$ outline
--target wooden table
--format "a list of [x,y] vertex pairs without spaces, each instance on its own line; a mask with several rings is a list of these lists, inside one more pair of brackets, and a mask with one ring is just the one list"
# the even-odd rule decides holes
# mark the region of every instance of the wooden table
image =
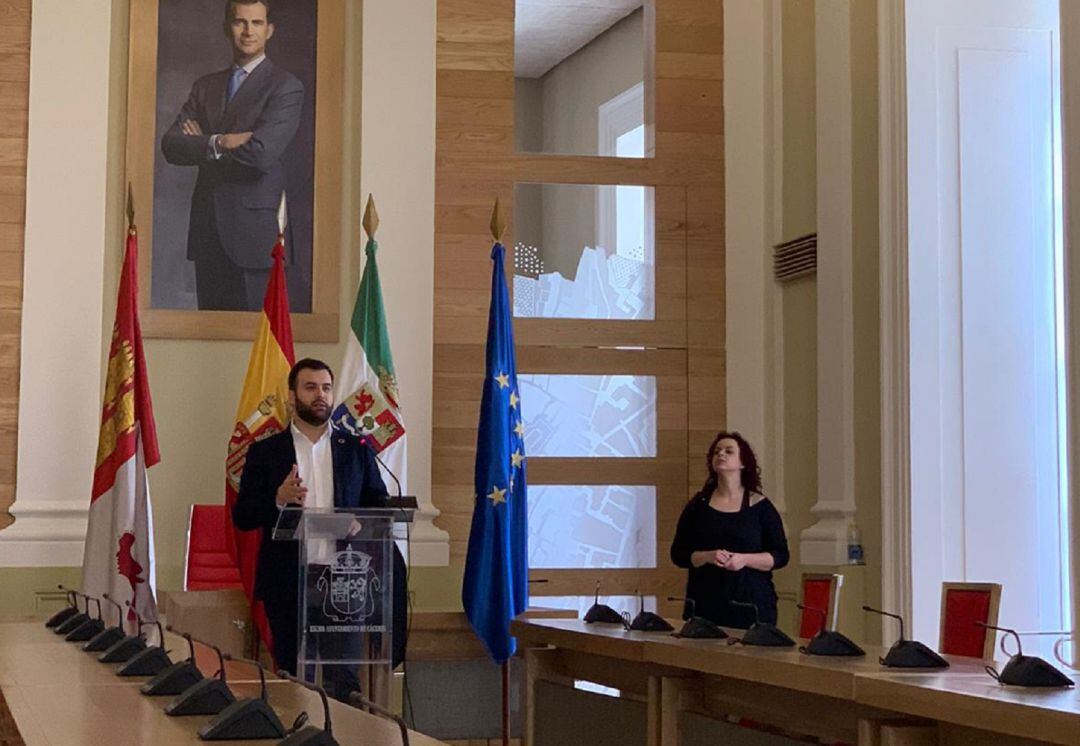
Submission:
[[670,634],[626,631],[620,625],[586,624],[578,620],[515,620],[510,628],[526,649],[526,744],[535,737],[535,684],[542,680],[571,685],[574,679],[585,679],[620,689],[625,696],[647,702],[648,744],[679,744],[683,710],[719,717],[733,714],[795,732],[868,746],[881,743],[902,744],[1050,743],[1080,745],[1080,693],[1073,689],[1050,692],[999,686],[984,672],[985,660],[948,656],[951,668],[931,673],[883,668],[878,661],[883,649],[867,645],[865,658],[831,658],[803,655],[794,648],[759,648],[728,644],[728,640],[693,640],[674,638]]
[[[161,711],[171,697],[145,697],[138,690],[147,677],[118,678],[114,672],[117,665],[100,664],[95,657],[52,633],[40,622],[0,623],[0,690],[9,712],[0,714],[0,723],[13,722],[26,746],[42,744],[57,746],[98,746],[105,742],[119,745],[202,743],[196,733],[210,716],[168,717]],[[402,741],[396,724],[332,700],[330,704],[334,735],[338,740],[395,746]],[[276,677],[268,680],[268,700],[286,727],[290,727],[298,714],[306,709],[313,724],[322,725],[322,705],[318,694]],[[245,676],[240,664],[229,664],[229,685],[238,698],[259,696],[258,674],[250,666]],[[217,669],[216,655],[196,656],[206,675]],[[410,743],[431,746],[441,742],[410,730]],[[176,640],[166,638],[174,660],[186,656],[186,645],[171,644]],[[264,741],[233,741],[239,744],[268,743]]]

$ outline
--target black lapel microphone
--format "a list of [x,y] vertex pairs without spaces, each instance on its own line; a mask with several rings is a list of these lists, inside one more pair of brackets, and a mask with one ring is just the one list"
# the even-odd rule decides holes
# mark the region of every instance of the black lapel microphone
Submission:
[[813,611],[821,616],[821,630],[809,642],[806,646],[799,647],[800,652],[811,655],[830,656],[864,656],[865,652],[861,647],[840,632],[826,629],[827,616],[825,611],[818,608],[797,604],[798,609]]
[[986,672],[1001,684],[1028,687],[1072,687],[1075,683],[1055,667],[1041,657],[1023,655],[1020,636],[1016,630],[987,624],[976,621],[975,624],[984,628],[1003,632],[1013,635],[1017,643],[1017,653],[1012,656],[1000,673],[991,664],[985,667]]
[[891,647],[884,658],[879,658],[880,664],[887,667],[904,668],[947,668],[950,664],[940,655],[921,642],[913,640],[906,640],[904,632],[904,620],[900,615],[873,608],[867,605],[862,605],[863,612],[868,612],[895,619],[899,622],[900,628],[899,638]]

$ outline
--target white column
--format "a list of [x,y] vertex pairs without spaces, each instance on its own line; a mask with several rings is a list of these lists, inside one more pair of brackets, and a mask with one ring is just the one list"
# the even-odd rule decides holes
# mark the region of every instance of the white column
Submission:
[[435,0],[401,3],[370,0],[364,4],[361,184],[363,194],[374,193],[380,210],[379,265],[409,444],[408,490],[418,496],[419,508],[411,533],[411,564],[421,566],[447,566],[449,562],[449,535],[432,523],[439,514],[431,495],[431,467],[433,339],[435,130]]
[[818,377],[818,500],[812,509],[816,522],[800,534],[800,560],[803,565],[837,565],[846,563],[847,526],[854,520],[854,358],[852,280],[852,92],[850,0],[817,0],[816,15],[817,210],[818,236],[817,299]]
[[782,375],[774,327],[778,298],[771,274],[771,245],[776,242],[774,191],[777,183],[775,169],[783,139],[775,137],[775,104],[774,35],[779,19],[779,8],[772,2],[737,2],[724,5],[725,135],[725,181],[740,187],[726,190],[726,279],[727,415],[725,427],[738,430],[752,443],[764,467],[764,479],[768,496],[783,510],[781,427],[777,426],[777,412],[782,404],[781,387],[774,376]]
[[0,566],[81,566],[101,404],[102,294],[105,241],[108,99],[102,92],[109,90],[110,0],[35,0],[32,7],[25,247],[19,401],[19,424],[16,498],[11,510],[16,522],[0,533]]

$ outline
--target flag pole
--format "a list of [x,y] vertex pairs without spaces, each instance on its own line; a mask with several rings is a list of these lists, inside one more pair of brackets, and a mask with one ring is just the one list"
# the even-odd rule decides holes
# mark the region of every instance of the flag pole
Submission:
[[[508,659],[501,663],[502,695],[502,746],[509,746],[510,740],[510,660]],[[496,243],[500,243],[506,226],[505,218],[499,198],[496,197],[489,226],[492,237]]]

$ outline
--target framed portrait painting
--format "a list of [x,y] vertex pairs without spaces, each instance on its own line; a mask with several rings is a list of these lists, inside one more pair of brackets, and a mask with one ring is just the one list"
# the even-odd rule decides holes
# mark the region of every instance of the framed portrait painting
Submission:
[[139,231],[142,333],[153,338],[252,339],[258,318],[280,230],[283,236],[285,270],[294,335],[298,341],[336,341],[338,335],[341,204],[345,5],[342,0],[131,0],[127,150],[127,177],[132,186]]

